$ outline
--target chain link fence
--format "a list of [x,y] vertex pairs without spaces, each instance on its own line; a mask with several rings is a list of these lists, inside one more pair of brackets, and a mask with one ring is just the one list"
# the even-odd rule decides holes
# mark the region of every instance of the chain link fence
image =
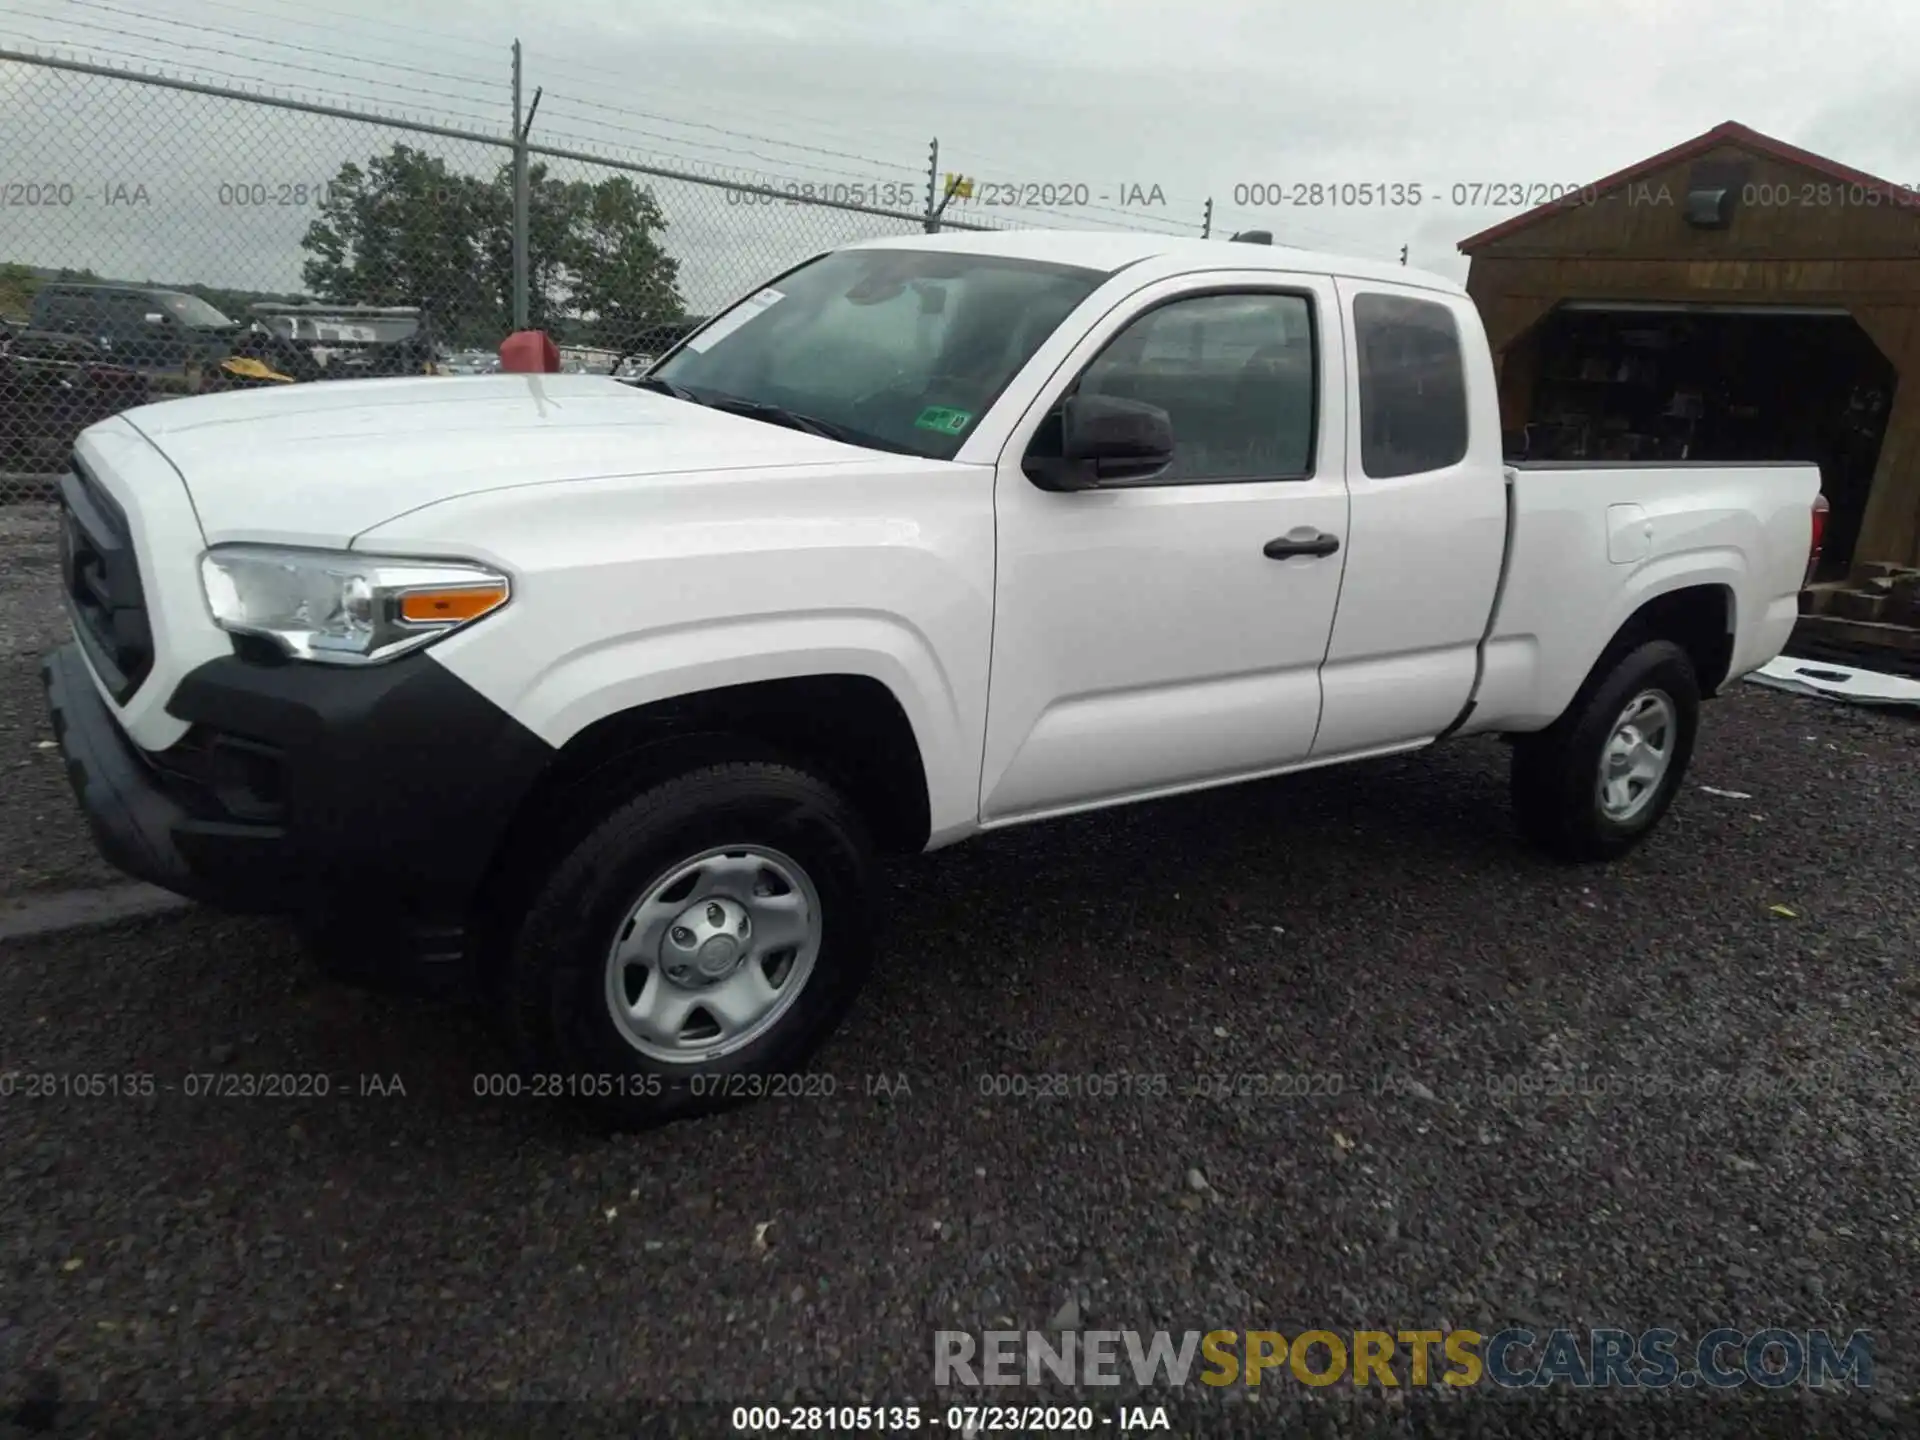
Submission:
[[[127,407],[176,396],[368,376],[478,373],[497,367],[497,348],[519,317],[554,336],[567,369],[632,376],[692,327],[783,268],[847,241],[930,229],[928,175],[906,172],[802,183],[669,169],[543,142],[528,128],[466,129],[0,49],[0,300],[0,504],[48,498],[80,429]],[[977,220],[939,217],[939,229],[996,229]]]

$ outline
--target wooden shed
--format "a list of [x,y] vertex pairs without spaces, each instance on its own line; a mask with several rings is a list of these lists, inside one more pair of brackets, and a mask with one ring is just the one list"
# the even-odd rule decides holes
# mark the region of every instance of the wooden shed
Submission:
[[[1706,133],[1460,242],[1470,261],[1467,286],[1484,319],[1499,368],[1502,415],[1511,453],[1537,458],[1797,459],[1818,462],[1833,509],[1821,578],[1849,591],[1920,561],[1920,173],[1890,183],[1727,121]],[[1888,604],[1860,605],[1858,618],[1920,624],[1920,612],[1904,614],[1906,588]]]

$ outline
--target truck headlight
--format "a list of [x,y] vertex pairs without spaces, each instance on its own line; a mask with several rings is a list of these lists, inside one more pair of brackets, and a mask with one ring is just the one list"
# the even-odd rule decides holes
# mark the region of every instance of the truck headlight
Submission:
[[214,620],[228,632],[263,637],[297,659],[350,665],[382,662],[425,645],[502,607],[510,597],[508,577],[483,565],[249,545],[210,548],[201,559],[201,580]]

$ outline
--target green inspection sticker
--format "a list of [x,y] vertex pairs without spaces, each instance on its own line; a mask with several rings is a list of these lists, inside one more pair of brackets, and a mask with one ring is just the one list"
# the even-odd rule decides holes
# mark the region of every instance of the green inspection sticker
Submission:
[[971,412],[942,406],[929,406],[921,412],[914,423],[916,428],[933,430],[952,435],[958,435],[965,430],[973,418]]

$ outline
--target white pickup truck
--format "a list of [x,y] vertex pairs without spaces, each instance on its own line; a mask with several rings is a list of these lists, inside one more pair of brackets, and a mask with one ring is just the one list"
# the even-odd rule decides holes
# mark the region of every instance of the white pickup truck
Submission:
[[498,1001],[525,1065],[560,1092],[640,1123],[712,1108],[799,1068],[845,1012],[868,966],[870,857],[940,848],[985,830],[1495,732],[1513,740],[1513,800],[1523,834],[1568,860],[1615,857],[1656,825],[1688,767],[1701,700],[1779,654],[1794,623],[1824,504],[1813,465],[1506,465],[1485,332],[1459,285],[1410,269],[1262,246],[1115,234],[1005,233],[892,239],[830,251],[775,277],[667,353],[640,382],[546,374],[352,381],[180,400],[133,410],[84,431],[64,486],[64,584],[77,635],[43,669],[70,775],[104,852],[126,871],[217,906],[293,914],[343,952],[436,964]]

